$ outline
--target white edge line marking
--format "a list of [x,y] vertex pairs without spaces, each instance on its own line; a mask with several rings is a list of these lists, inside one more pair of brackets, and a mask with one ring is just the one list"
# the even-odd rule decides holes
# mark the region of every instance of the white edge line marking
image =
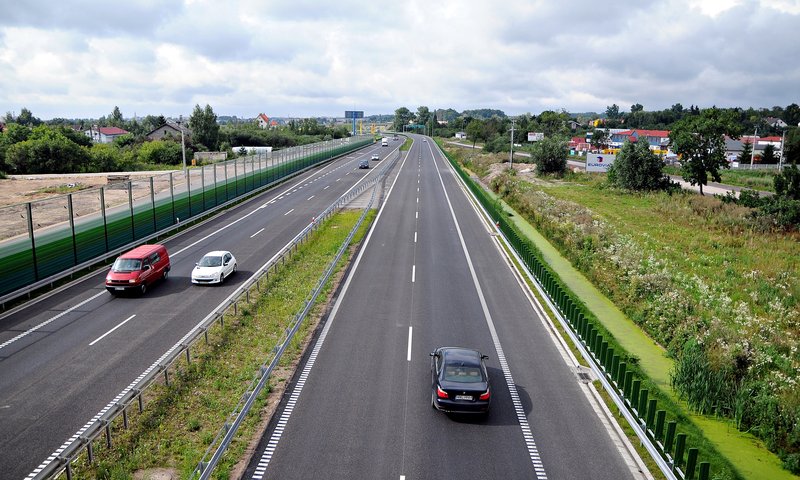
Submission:
[[49,319],[44,321],[20,334],[0,344],[0,349],[5,347],[31,334],[41,328],[47,325],[91,301],[105,294],[105,289],[68,309],[63,311]]
[[252,238],[254,237],[265,230],[265,228],[262,228],[256,232],[249,237]]
[[540,480],[546,480],[547,478],[541,458],[533,436],[514,381],[497,333],[484,295],[457,219],[437,164],[434,163],[450,211],[475,288],[496,350],[499,362],[507,384],[519,425],[522,431],[523,439],[527,447],[536,478]]
[[136,314],[133,314],[125,320],[120,323],[113,328],[102,335],[90,343],[89,342],[89,346],[92,346],[117,329],[135,317],[136,317]]
[[[334,321],[339,308],[349,288],[351,282],[370,241],[371,237],[382,214],[399,176],[398,174],[393,182],[375,219],[364,241],[364,245],[359,252],[351,270],[344,282],[341,293],[338,297],[310,355],[308,361],[302,371],[287,403],[292,405],[296,404],[319,352]],[[286,428],[293,409],[284,408],[278,422],[283,428],[274,430],[266,447],[257,465],[256,472],[251,478],[255,480],[263,477],[262,471],[267,468],[276,449],[283,432]],[[404,165],[405,159],[400,167]]]
[[413,327],[409,325],[408,340],[407,357],[407,361],[409,362],[411,361],[412,343],[412,333]]

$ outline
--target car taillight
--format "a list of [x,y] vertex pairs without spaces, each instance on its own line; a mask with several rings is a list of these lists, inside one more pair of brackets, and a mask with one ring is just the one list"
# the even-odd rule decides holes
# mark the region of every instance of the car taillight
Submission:
[[487,389],[488,390],[479,396],[479,400],[486,401],[490,399],[490,391],[491,390]]
[[449,396],[445,391],[440,388],[442,387],[437,386],[437,396],[440,398],[446,399],[450,397]]

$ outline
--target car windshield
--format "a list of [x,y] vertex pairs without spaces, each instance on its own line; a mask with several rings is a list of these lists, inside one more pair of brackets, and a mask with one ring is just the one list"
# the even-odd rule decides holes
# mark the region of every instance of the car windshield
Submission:
[[141,268],[141,260],[135,259],[130,259],[118,258],[113,265],[112,270],[116,272],[128,272],[139,271]]
[[445,364],[444,371],[444,380],[453,382],[466,383],[473,383],[482,382],[483,380],[480,367],[476,365],[466,365],[462,362],[455,364]]
[[204,256],[199,263],[199,267],[218,267],[222,265],[222,256]]

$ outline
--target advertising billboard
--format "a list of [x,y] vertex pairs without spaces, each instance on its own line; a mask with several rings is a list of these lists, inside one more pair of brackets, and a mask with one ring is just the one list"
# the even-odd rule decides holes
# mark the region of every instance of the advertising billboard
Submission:
[[586,172],[595,172],[606,173],[610,165],[614,163],[616,155],[612,154],[588,154],[586,162]]
[[528,132],[527,134],[528,138],[528,142],[533,142],[540,141],[544,139],[544,133],[542,132]]

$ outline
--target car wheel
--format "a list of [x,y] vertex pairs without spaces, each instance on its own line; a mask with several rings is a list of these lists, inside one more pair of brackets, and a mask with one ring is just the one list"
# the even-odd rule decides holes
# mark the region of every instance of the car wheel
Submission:
[[140,294],[143,295],[146,293],[147,287],[145,283],[142,283],[140,286],[139,291],[140,289]]
[[437,409],[435,401],[435,395],[432,391],[431,398],[431,406],[433,409]]
[[221,285],[224,281],[225,277],[224,278],[224,273],[221,273],[219,278],[219,282]]
[[164,280],[166,280],[168,277],[169,270],[167,269],[165,269],[163,273],[162,278]]
[[237,271],[238,266],[235,262],[233,268],[233,269],[231,273],[233,274],[234,273]]

